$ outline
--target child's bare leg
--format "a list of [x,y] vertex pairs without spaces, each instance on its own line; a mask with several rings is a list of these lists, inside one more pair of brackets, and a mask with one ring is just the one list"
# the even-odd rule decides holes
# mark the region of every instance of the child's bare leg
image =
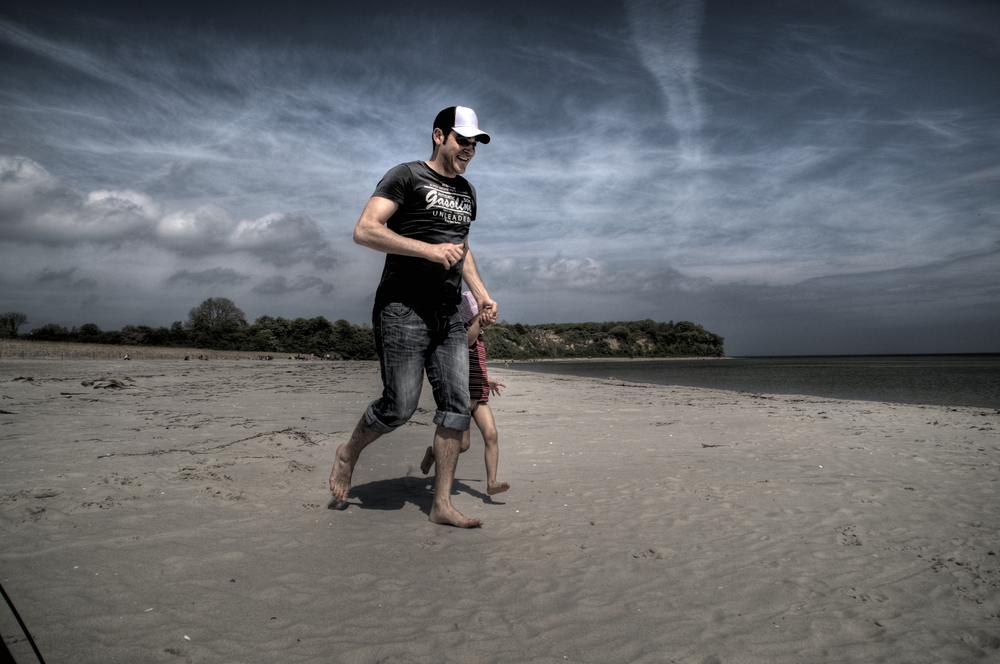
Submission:
[[499,456],[498,434],[492,413],[487,403],[479,403],[472,413],[474,419],[483,436],[485,445],[484,455],[487,473],[487,494],[492,495],[506,491],[511,487],[508,482],[497,482],[496,478]]
[[425,475],[429,474],[430,470],[433,466],[435,461],[433,446],[428,446],[425,452],[425,455],[420,464],[420,470]]
[[[430,470],[433,466],[435,462],[435,458],[433,446],[429,446],[425,451],[425,455],[420,465],[420,469],[424,475],[429,474]],[[471,439],[470,430],[465,430],[463,434],[460,450],[460,454],[468,450],[471,444]]]

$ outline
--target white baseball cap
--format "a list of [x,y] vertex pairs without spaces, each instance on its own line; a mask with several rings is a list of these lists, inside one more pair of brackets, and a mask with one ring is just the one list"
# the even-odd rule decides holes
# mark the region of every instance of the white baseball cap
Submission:
[[444,129],[450,128],[460,135],[466,138],[476,138],[479,143],[486,144],[490,142],[490,136],[479,128],[478,117],[473,109],[462,106],[457,106],[443,110],[436,119],[434,126]]

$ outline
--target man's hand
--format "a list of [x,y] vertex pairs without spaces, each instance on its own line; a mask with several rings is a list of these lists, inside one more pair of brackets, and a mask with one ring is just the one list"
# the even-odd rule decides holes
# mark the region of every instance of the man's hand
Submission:
[[450,269],[464,257],[465,253],[465,244],[429,244],[426,258],[434,262],[442,264],[446,269]]
[[493,300],[487,297],[482,303],[479,303],[480,311],[482,311],[484,315],[484,326],[495,324],[498,319],[498,314],[497,303]]

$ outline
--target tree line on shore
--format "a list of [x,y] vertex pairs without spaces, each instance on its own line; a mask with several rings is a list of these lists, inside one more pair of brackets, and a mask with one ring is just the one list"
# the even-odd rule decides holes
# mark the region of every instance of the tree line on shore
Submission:
[[[29,323],[26,314],[15,312],[0,313],[0,336],[26,338],[34,340],[144,346],[180,347],[282,354],[308,354],[335,359],[377,360],[373,330],[368,326],[359,326],[342,319],[332,322],[323,317],[289,319],[264,315],[249,325],[243,312],[229,298],[210,298],[190,310],[187,321],[177,321],[168,327],[126,325],[120,330],[102,330],[92,322],[70,330],[53,322],[34,329],[26,335],[18,335],[18,328]],[[687,321],[663,323],[645,320],[627,322],[525,325],[503,321],[485,329],[488,356],[495,359],[614,358],[689,356],[724,356],[723,338]]]
[[647,319],[642,321],[620,322],[525,325],[502,322],[484,330],[488,357],[516,359],[676,357],[680,356],[721,357],[725,355],[723,338],[706,330],[700,325],[686,321],[663,323]]

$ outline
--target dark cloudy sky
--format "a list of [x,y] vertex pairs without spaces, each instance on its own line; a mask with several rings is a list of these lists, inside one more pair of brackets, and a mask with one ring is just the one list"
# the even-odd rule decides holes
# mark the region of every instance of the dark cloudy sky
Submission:
[[527,323],[623,320],[692,320],[725,337],[731,355],[964,352],[1000,352],[1000,4],[994,0],[664,1],[606,2],[167,2],[0,1],[0,309],[27,312],[32,324],[169,325],[208,296],[229,296],[253,319],[263,314],[368,321],[383,257],[350,241],[356,219],[382,174],[396,163],[430,157],[430,123],[439,109],[457,104],[473,106],[494,142],[481,148],[466,174],[480,195],[470,243],[503,319]]

